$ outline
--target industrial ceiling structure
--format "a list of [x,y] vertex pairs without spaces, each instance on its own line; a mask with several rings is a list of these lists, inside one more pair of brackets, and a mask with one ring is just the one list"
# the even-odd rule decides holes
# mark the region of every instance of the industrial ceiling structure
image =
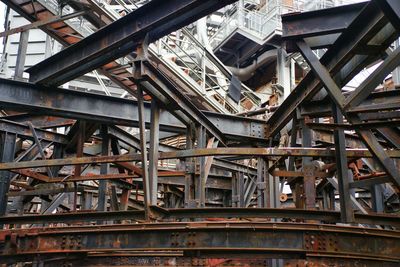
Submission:
[[0,264],[11,266],[400,266],[400,44],[400,0],[347,1],[337,0],[312,1],[300,0],[108,0],[1,0],[6,5],[0,72]]

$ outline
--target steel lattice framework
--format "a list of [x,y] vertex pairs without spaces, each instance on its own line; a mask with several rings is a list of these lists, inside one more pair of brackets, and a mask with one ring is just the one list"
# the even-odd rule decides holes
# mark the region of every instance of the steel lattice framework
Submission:
[[[206,106],[189,94],[189,86],[148,50],[151,43],[235,1],[231,0],[210,1],[190,0],[171,1],[153,0],[114,22],[90,1],[65,1],[79,13],[55,18],[41,1],[2,1],[33,24],[6,33],[24,32],[31,27],[39,27],[67,48],[26,70],[30,75],[30,82],[0,79],[0,107],[7,115],[0,119],[0,234],[0,263],[28,262],[50,266],[57,264],[92,265],[164,265],[217,266],[219,259],[230,259],[232,263],[262,266],[269,264],[301,266],[329,264],[334,265],[397,266],[400,262],[400,217],[395,212],[399,202],[400,170],[399,90],[375,90],[400,63],[400,48],[391,48],[400,35],[400,2],[395,0],[377,0],[345,6],[282,16],[282,44],[288,53],[300,53],[310,68],[288,97],[279,105],[245,113],[229,115],[199,108]],[[133,95],[128,99],[64,89],[59,86],[96,69]],[[64,20],[80,15],[99,29],[79,42],[73,38],[79,35]],[[344,91],[343,87],[364,69],[379,62],[379,66],[353,91]],[[250,116],[271,110],[268,119],[257,119]],[[289,196],[281,192],[285,182],[293,192]],[[131,61],[127,66],[121,65],[118,59],[127,56]],[[42,199],[41,210],[33,212],[38,203],[34,199]],[[279,142],[289,126],[287,142]],[[315,54],[316,49],[325,49],[322,57]],[[384,204],[383,189],[389,196]]]

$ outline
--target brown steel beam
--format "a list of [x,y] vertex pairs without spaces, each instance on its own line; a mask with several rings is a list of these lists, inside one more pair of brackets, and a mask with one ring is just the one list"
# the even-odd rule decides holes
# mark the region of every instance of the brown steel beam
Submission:
[[[317,148],[208,148],[202,149],[184,150],[169,152],[159,152],[159,160],[168,159],[186,158],[191,157],[216,156],[226,156],[237,155],[250,157],[255,156],[266,156],[264,157],[283,156],[310,157],[335,157],[335,149]],[[123,154],[125,155],[108,156],[86,157],[71,158],[59,159],[41,160],[25,162],[8,162],[0,163],[0,170],[8,170],[40,167],[70,165],[120,162],[141,161],[141,154]],[[352,158],[370,158],[374,155],[367,149],[346,149],[347,157]],[[400,158],[400,150],[384,150],[390,158]]]
[[14,262],[22,256],[25,260],[32,259],[37,256],[44,257],[53,253],[67,255],[96,252],[129,251],[180,251],[205,255],[220,253],[226,255],[239,255],[244,253],[259,254],[270,253],[303,258],[307,255],[312,254],[316,257],[322,257],[348,259],[360,258],[388,262],[400,262],[400,231],[373,229],[368,229],[364,227],[351,227],[327,225],[288,223],[261,223],[235,222],[158,223],[121,225],[112,225],[54,228],[36,229],[21,229],[0,231],[0,241],[2,245],[0,262]]

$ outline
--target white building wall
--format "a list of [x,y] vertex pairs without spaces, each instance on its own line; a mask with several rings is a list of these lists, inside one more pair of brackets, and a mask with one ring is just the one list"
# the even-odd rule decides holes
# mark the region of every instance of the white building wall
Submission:
[[[56,42],[52,42],[43,31],[39,29],[29,29],[29,38],[25,62],[25,69],[26,69],[36,64],[45,59],[46,55],[46,40],[52,44],[49,47],[54,51],[48,51],[48,55],[54,54],[55,51],[59,51],[61,49],[61,45]],[[8,35],[7,41],[5,44],[5,55],[6,59],[3,63],[5,67],[1,70],[0,77],[7,78],[13,78],[15,69],[18,51],[19,42],[20,38],[20,33]],[[30,22],[12,10],[9,17],[10,29],[16,28],[30,23]],[[24,73],[24,78],[28,78],[28,74]]]

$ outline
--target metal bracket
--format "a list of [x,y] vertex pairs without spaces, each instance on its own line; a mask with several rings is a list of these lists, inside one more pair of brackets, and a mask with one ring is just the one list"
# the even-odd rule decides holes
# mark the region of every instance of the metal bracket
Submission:
[[264,135],[263,130],[264,130],[262,126],[259,125],[261,124],[251,123],[250,122],[251,134],[249,134],[253,137],[261,138],[265,136]]

